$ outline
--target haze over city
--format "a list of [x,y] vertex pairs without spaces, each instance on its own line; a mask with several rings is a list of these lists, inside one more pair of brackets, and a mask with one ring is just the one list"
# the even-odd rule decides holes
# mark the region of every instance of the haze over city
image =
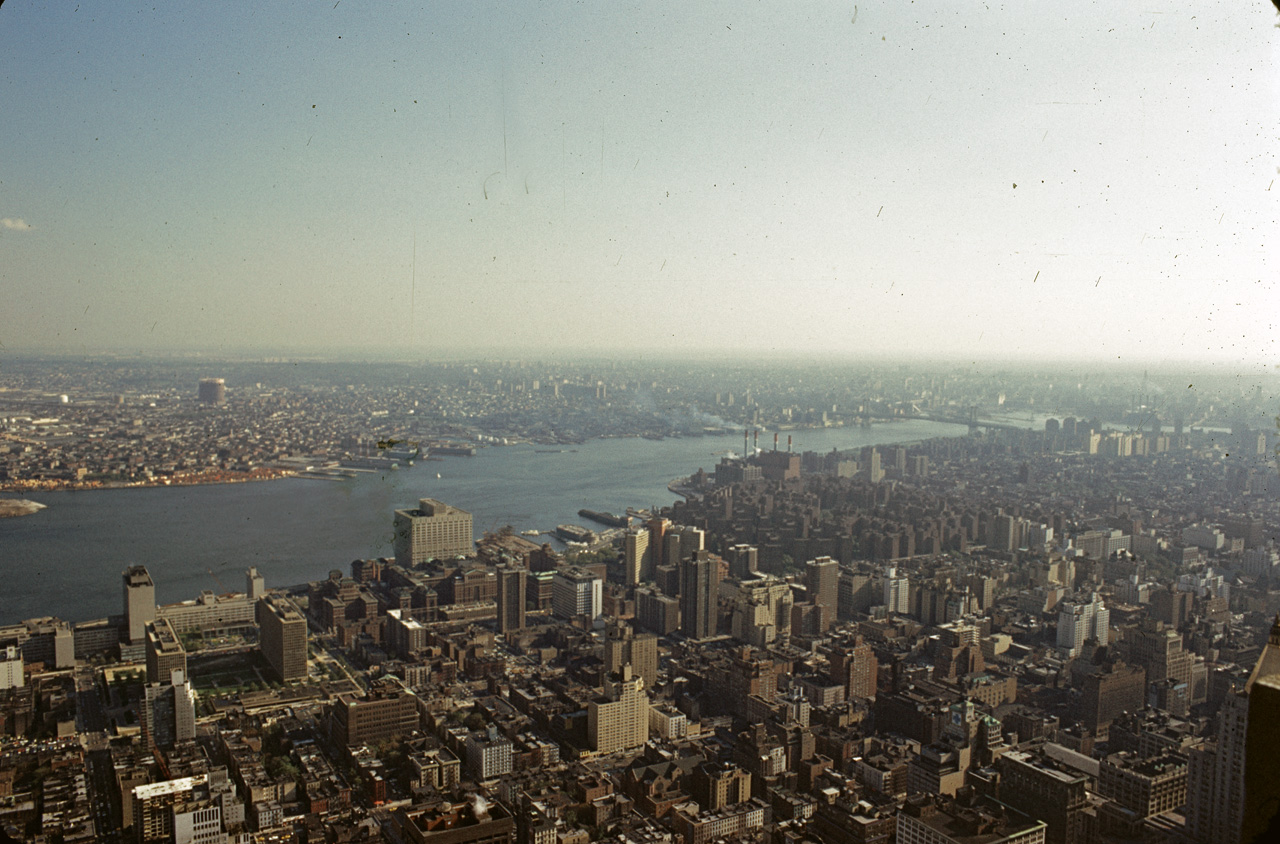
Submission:
[[1207,3],[1151,10],[1082,1],[1043,5],[958,3],[440,4],[281,3],[263,7],[118,3],[40,4],[9,0],[0,11],[0,338],[6,350],[371,352],[441,356],[500,349],[520,352],[866,354],[1004,359],[1054,358],[1271,364],[1277,355],[1273,317],[1280,309],[1274,262],[1278,125],[1275,10],[1265,3]]

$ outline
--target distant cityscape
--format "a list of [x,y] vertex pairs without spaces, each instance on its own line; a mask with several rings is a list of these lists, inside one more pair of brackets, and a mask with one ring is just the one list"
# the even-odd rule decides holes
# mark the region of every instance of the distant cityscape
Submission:
[[[309,477],[338,484],[363,471],[422,471],[420,463],[518,444],[558,447],[606,437],[714,437],[718,459],[671,484],[671,506],[641,502],[621,513],[580,510],[580,522],[557,525],[555,546],[508,528],[476,535],[468,500],[396,501],[384,515],[394,548],[306,584],[275,584],[246,564],[243,585],[160,605],[156,569],[134,564],[121,571],[119,613],[80,622],[41,616],[0,626],[0,829],[9,840],[61,842],[270,842],[754,844],[1092,844],[1268,841],[1280,828],[1280,475],[1276,451],[1277,376],[1145,370],[855,364],[431,362],[422,364],[13,358],[0,369],[0,515],[42,520],[41,492]],[[829,452],[792,449],[792,431],[889,424],[917,418],[958,424],[963,435]],[[6,577],[23,577],[22,560],[4,561]]]
[[[1275,409],[1260,383],[1243,390],[1240,378],[1214,373],[1184,373],[1064,368],[1049,372],[976,366],[696,364],[482,362],[333,364],[308,361],[219,362],[209,365],[185,361],[49,359],[12,357],[0,372],[0,483],[5,490],[74,489],[271,479],[302,473],[340,475],[342,470],[378,468],[435,454],[467,454],[480,447],[525,442],[559,446],[602,437],[664,437],[754,433],[746,448],[786,446],[786,431],[922,418],[992,427],[1040,428],[1034,416],[1084,419],[1102,437],[1111,431],[1189,433],[1195,428],[1273,436]],[[1098,447],[1114,449],[1119,441],[1107,437]]]

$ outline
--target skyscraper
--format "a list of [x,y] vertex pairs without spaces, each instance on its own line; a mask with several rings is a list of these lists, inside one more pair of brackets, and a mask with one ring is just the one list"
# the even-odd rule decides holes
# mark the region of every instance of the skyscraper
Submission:
[[0,690],[20,687],[25,685],[24,661],[20,648],[15,645],[8,645],[0,653]]
[[676,528],[667,532],[664,536],[661,557],[665,562],[664,564],[670,566],[675,566],[688,555],[683,552],[683,545],[680,534],[675,531],[679,529]]
[[663,559],[665,565],[676,565],[681,560],[705,549],[705,532],[698,528],[685,525],[672,526],[666,537],[667,550],[664,550]]
[[1021,538],[1019,528],[1019,520],[1012,515],[1003,513],[995,516],[992,522],[991,532],[992,530],[991,545],[996,549],[1007,552],[1017,549],[1021,544]]
[[499,633],[504,633],[518,631],[524,628],[526,616],[526,569],[513,566],[498,566],[497,571],[497,625]]
[[680,564],[680,588],[681,632],[687,637],[694,639],[707,638],[715,633],[715,578],[712,571],[712,564],[708,552],[700,551]]
[[485,731],[472,733],[467,738],[465,744],[465,753],[466,767],[470,776],[477,781],[486,780],[512,773],[513,746],[511,741],[497,729],[496,725],[490,724]]
[[790,584],[769,574],[737,580],[731,596],[733,606],[730,622],[730,633],[738,641],[758,647],[766,647],[776,639],[779,634],[791,628],[794,602]]
[[470,513],[434,499],[420,499],[418,509],[395,510],[393,522],[395,535],[394,542],[396,564],[403,566],[413,566],[433,559],[468,555],[474,550],[472,517]]
[[259,644],[261,652],[281,680],[286,681],[307,678],[307,622],[293,602],[283,597],[266,596],[259,600],[257,613],[260,630]]
[[167,619],[158,619],[147,626],[146,635],[146,671],[148,683],[168,683],[172,671],[180,671],[185,675],[187,668],[187,653]]
[[552,579],[552,608],[555,615],[568,619],[586,618],[592,622],[603,613],[602,586],[601,579],[591,572],[581,568],[571,567],[556,571]]
[[147,748],[172,748],[176,743],[195,739],[194,692],[184,669],[173,669],[163,682],[149,682],[144,688],[142,719],[141,725],[144,743]]
[[1275,716],[1280,710],[1280,675],[1273,674],[1259,677],[1251,689],[1248,722],[1243,841],[1275,841],[1280,837],[1280,788],[1276,787],[1280,780],[1280,723]]
[[643,678],[646,688],[651,688],[657,683],[658,658],[657,637],[651,633],[637,633],[624,622],[615,620],[606,629],[604,660],[606,673],[619,673],[624,665],[630,665],[633,675]]
[[884,472],[881,465],[881,456],[877,449],[873,448],[869,448],[863,450],[862,457],[862,464],[864,468],[865,478],[873,483],[879,483],[884,477]]
[[1082,694],[1080,698],[1078,719],[1091,730],[1098,731],[1110,724],[1124,713],[1142,711],[1146,700],[1146,673],[1140,666],[1117,662],[1108,668],[1091,673],[1084,678]]
[[265,594],[265,580],[255,567],[250,567],[246,572],[246,595],[250,601],[255,602]]
[[146,635],[146,626],[156,618],[155,586],[145,566],[130,566],[122,573],[123,583],[123,602],[127,636],[130,643],[142,643]]
[[821,625],[823,632],[834,623],[837,613],[839,568],[837,562],[831,558],[825,556],[806,562],[806,584],[810,602],[821,609]]
[[225,380],[221,378],[205,378],[200,380],[198,387],[198,400],[205,404],[224,404],[226,400]]
[[1086,640],[1094,640],[1101,646],[1107,645],[1109,640],[1109,611],[1098,595],[1094,594],[1087,603],[1081,602],[1063,602],[1060,609],[1057,632],[1057,647],[1071,657],[1079,655]]
[[[1243,688],[1228,692],[1219,710],[1215,741],[1190,752],[1186,814],[1186,833],[1192,840],[1206,844],[1237,844],[1241,842],[1246,810],[1246,750],[1249,745],[1251,691],[1259,679],[1280,674],[1280,615],[1270,630],[1269,640]],[[1254,792],[1251,820],[1259,819],[1266,792]],[[1263,789],[1274,789],[1275,783],[1265,783]],[[1266,718],[1274,718],[1274,712],[1266,712]],[[1260,693],[1267,698],[1269,690],[1263,689]],[[1251,822],[1251,834],[1257,827]]]
[[758,570],[758,549],[754,546],[740,544],[729,548],[728,557],[730,568],[730,575],[735,578],[742,579],[754,576]]
[[671,524],[669,520],[659,517],[654,517],[647,524],[650,534],[649,545],[653,569],[668,563],[663,559],[664,537]]
[[864,641],[860,635],[851,642],[834,644],[827,652],[831,681],[843,687],[845,699],[875,699],[878,679],[878,661],[871,646]]
[[650,550],[650,532],[644,528],[636,529],[628,529],[624,537],[624,561],[625,583],[630,586],[636,585],[646,578],[646,573],[651,577],[652,563],[652,554]]
[[905,576],[899,576],[895,566],[890,565],[885,568],[884,577],[884,604],[888,613],[908,614],[910,610],[910,588],[909,579]]
[[675,632],[679,627],[679,603],[677,599],[661,593],[655,587],[642,587],[636,590],[636,620],[639,625],[661,635],[668,635]]
[[607,754],[642,746],[648,740],[649,699],[645,692],[643,679],[632,676],[630,665],[624,665],[620,673],[605,678],[605,699],[594,699],[588,702],[588,738],[593,748],[601,754]]

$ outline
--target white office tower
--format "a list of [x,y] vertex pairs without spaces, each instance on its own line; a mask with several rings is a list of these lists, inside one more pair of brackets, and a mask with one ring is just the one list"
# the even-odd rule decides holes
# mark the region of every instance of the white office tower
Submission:
[[1095,592],[1088,602],[1063,602],[1060,608],[1057,635],[1057,647],[1071,659],[1081,654],[1085,640],[1093,639],[1101,646],[1108,645],[1109,611]]
[[602,614],[602,581],[590,571],[575,567],[568,567],[555,572],[552,581],[552,608],[555,615],[570,620],[585,617],[593,621]]
[[10,645],[0,655],[0,689],[7,689],[20,687],[25,685],[24,662],[20,649],[16,646]]
[[265,580],[255,567],[250,567],[246,572],[246,594],[250,602],[255,602],[265,594]]
[[884,604],[888,613],[908,614],[910,610],[910,590],[909,579],[906,575],[899,576],[895,566],[886,566],[884,574]]
[[652,569],[652,553],[649,547],[650,539],[650,534],[647,528],[629,528],[624,535],[624,560],[625,582],[628,586],[633,586],[651,577]]
[[608,754],[640,747],[648,740],[650,702],[644,690],[643,678],[633,677],[630,665],[626,663],[618,673],[605,678],[604,686],[605,696],[588,701],[588,739],[593,749],[602,754]]

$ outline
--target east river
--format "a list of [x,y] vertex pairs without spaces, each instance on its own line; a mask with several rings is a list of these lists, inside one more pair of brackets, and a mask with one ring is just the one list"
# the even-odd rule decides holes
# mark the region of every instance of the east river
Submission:
[[[560,447],[524,445],[481,449],[476,456],[423,461],[412,467],[339,481],[295,479],[237,484],[34,493],[24,495],[48,507],[31,515],[0,520],[0,624],[49,615],[76,622],[122,612],[121,570],[132,564],[146,565],[155,581],[160,604],[194,598],[203,590],[243,591],[245,569],[255,565],[272,588],[321,579],[333,568],[349,573],[352,560],[392,555],[392,510],[413,507],[419,498],[433,497],[472,512],[476,535],[501,528],[553,530],[558,523],[586,524],[576,513],[583,508],[624,514],[626,507],[668,506],[674,499],[666,484],[701,468],[710,472],[727,451],[741,452],[741,436],[648,440],[636,438],[607,439]],[[792,431],[792,450],[824,452],[966,434],[965,426],[917,420],[868,427]],[[772,434],[761,434],[760,447],[772,447]]]

